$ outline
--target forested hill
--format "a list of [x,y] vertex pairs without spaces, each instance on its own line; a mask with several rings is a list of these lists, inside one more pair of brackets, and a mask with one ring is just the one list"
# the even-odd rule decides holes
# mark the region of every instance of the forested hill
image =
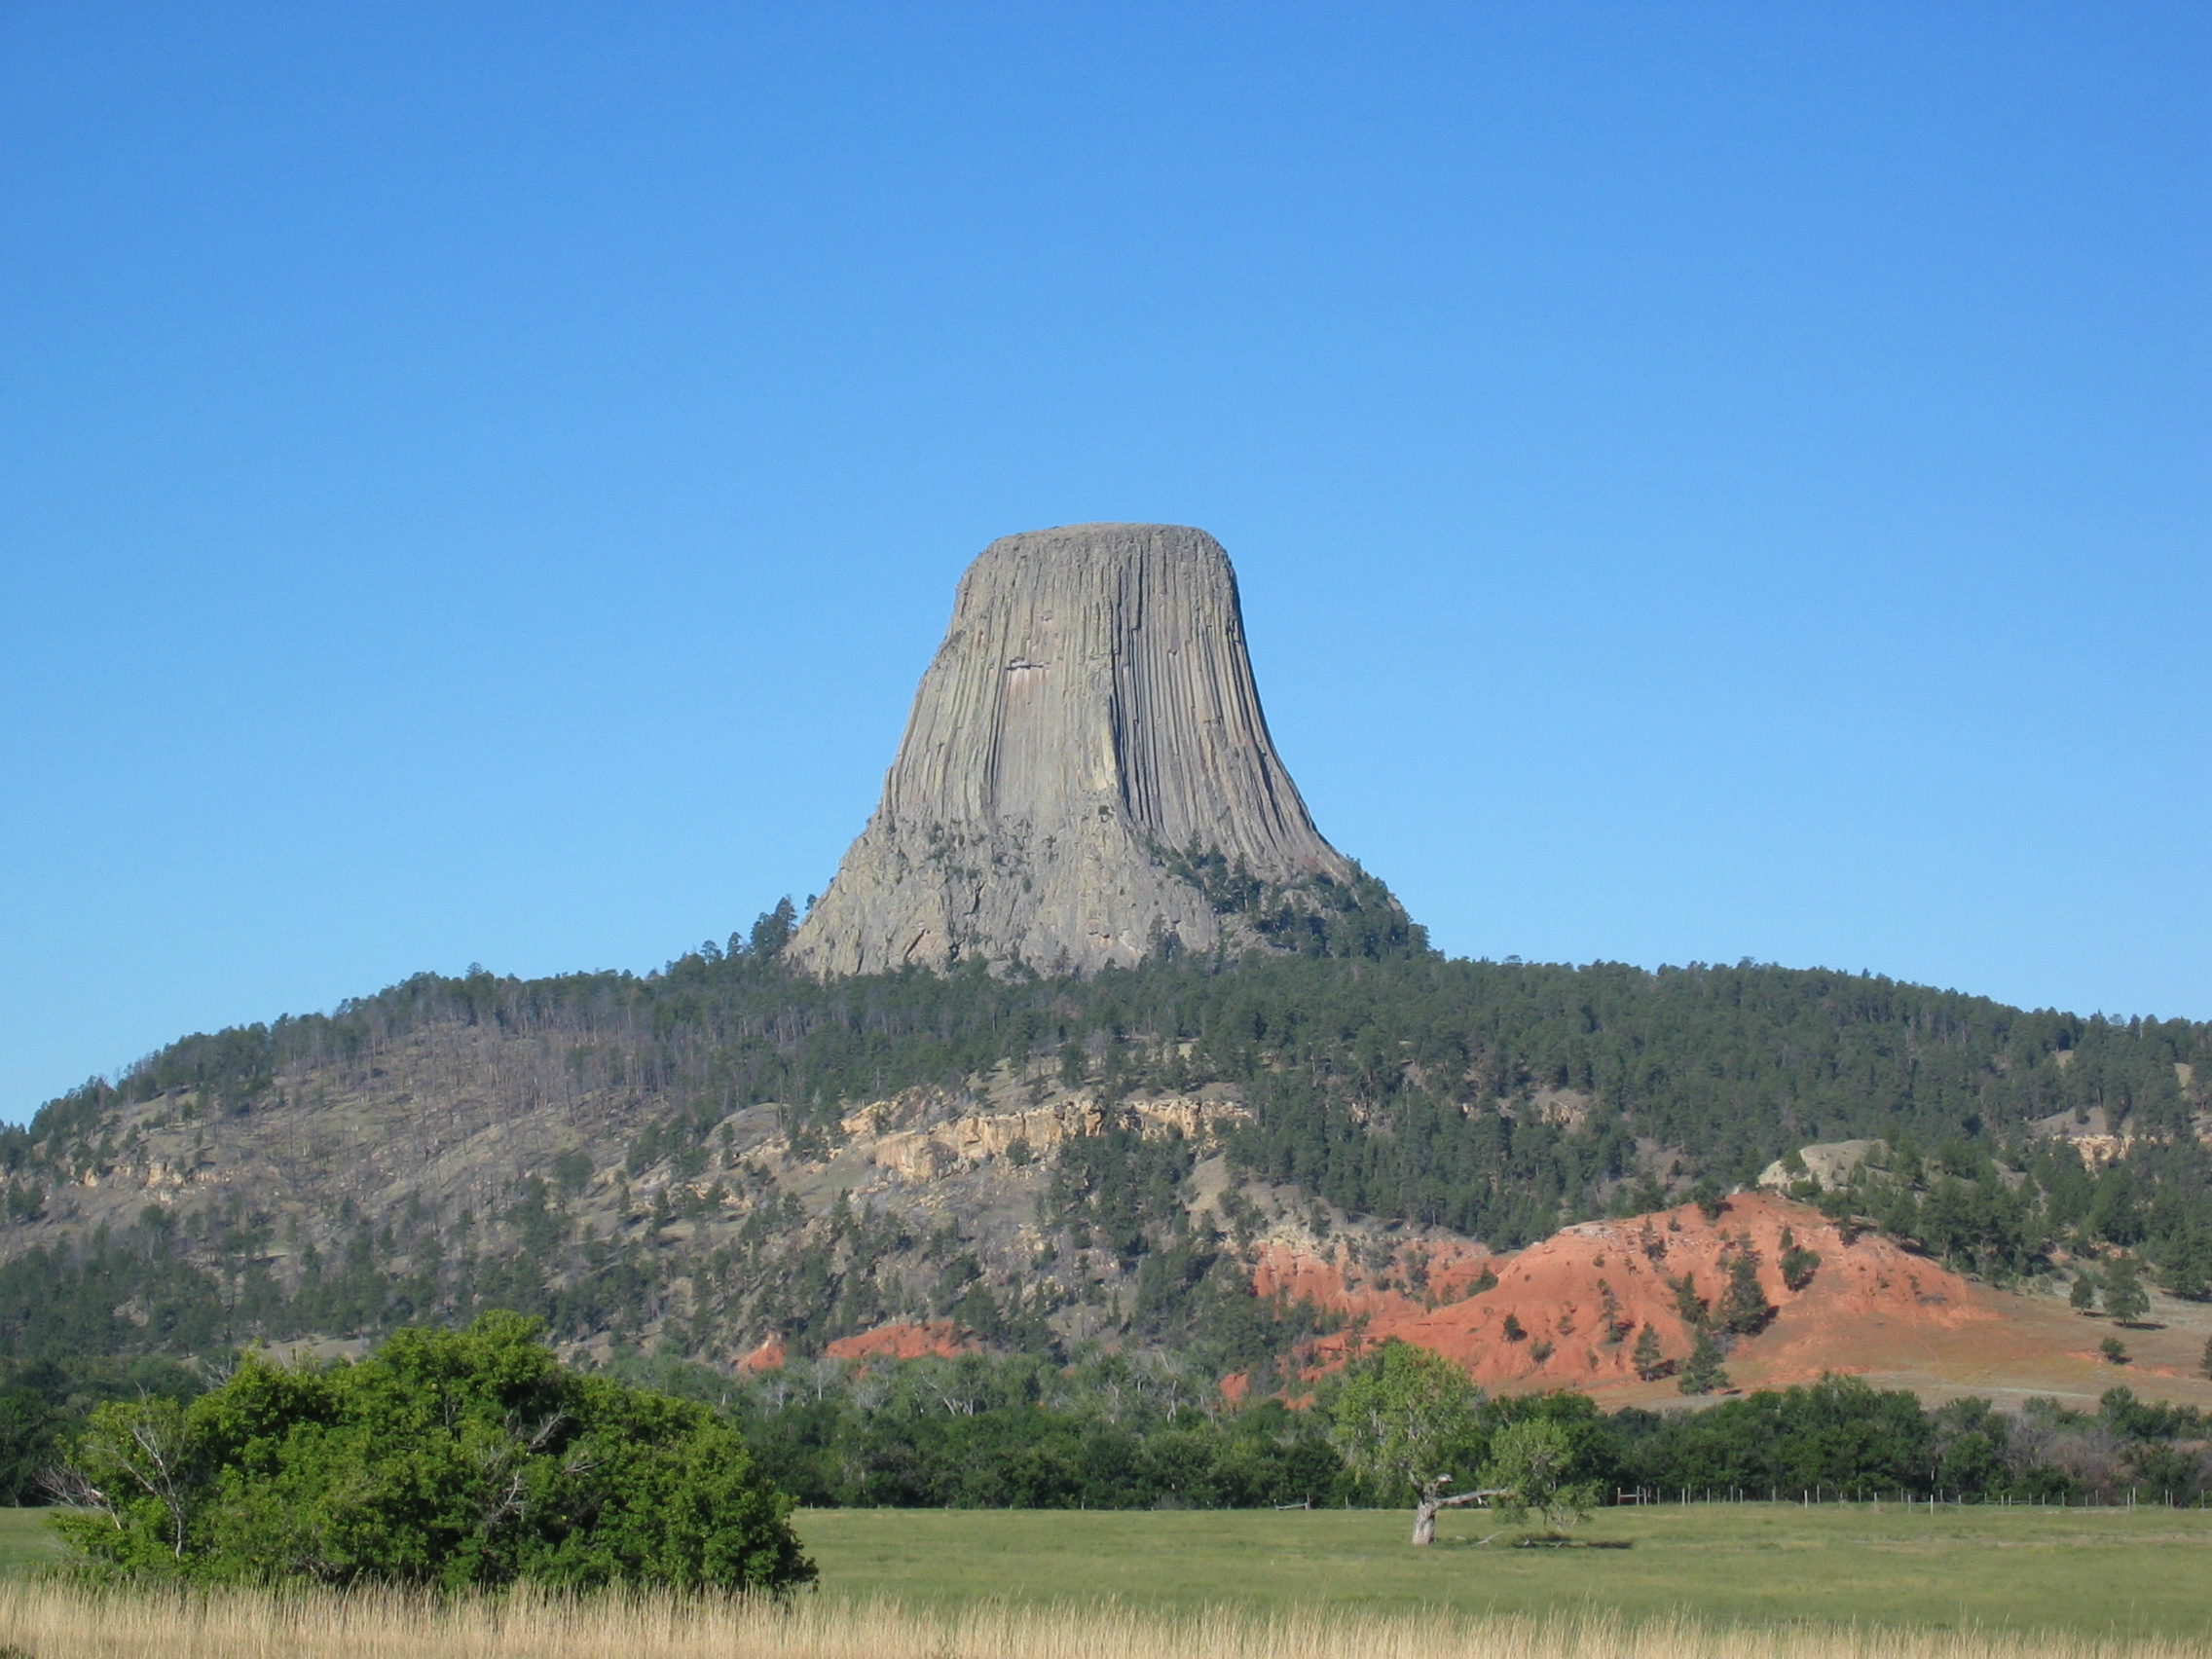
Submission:
[[[1646,970],[1397,957],[1175,958],[1076,980],[914,973],[819,982],[785,970],[790,910],[648,975],[419,977],[333,1012],[183,1039],[109,1082],[93,1081],[0,1134],[10,1218],[0,1251],[47,1275],[105,1263],[85,1300],[139,1312],[91,1318],[68,1343],[159,1337],[142,1309],[182,1296],[203,1342],[303,1330],[334,1335],[497,1302],[541,1310],[576,1342],[612,1331],[724,1358],[771,1337],[811,1345],[884,1319],[944,1317],[1016,1346],[1124,1329],[1163,1343],[1190,1329],[1192,1298],[1227,1291],[1249,1195],[1365,1226],[1444,1229],[1512,1248],[1583,1215],[1649,1208],[1701,1179],[1732,1185],[1805,1143],[1872,1136],[1892,1143],[1905,1185],[1945,1172],[2005,1197],[1995,1167],[2036,1168],[2055,1226],[2083,1166],[2072,1149],[2038,1153],[2038,1137],[2093,1127],[2127,1137],[2133,1244],[2157,1251],[2156,1231],[2202,1233],[2212,1024],[2037,1013],[1871,977],[1751,965]],[[942,1138],[979,1114],[1059,1110],[1088,1114],[1054,1147],[1024,1138],[936,1166],[847,1149],[861,1128]],[[0,1282],[0,1352],[23,1350],[44,1312],[30,1282]],[[1145,1130],[1136,1108],[1186,1102],[1170,1139]],[[1209,1157],[1231,1189],[1193,1184]],[[190,1295],[160,1276],[191,1270]]]
[[1732,1183],[1803,1143],[1873,1136],[1934,1148],[1953,1139],[2003,1147],[2061,1113],[2101,1120],[2147,1140],[2181,1138],[2207,1107],[2212,1023],[2083,1017],[1867,977],[1752,965],[1646,970],[1418,958],[1375,961],[1254,958],[1229,966],[1179,960],[1075,980],[916,973],[818,983],[733,940],[646,975],[576,975],[537,980],[424,975],[335,1012],[188,1037],[131,1067],[115,1086],[96,1081],[41,1108],[27,1127],[0,1130],[0,1159],[11,1172],[72,1174],[96,1161],[104,1118],[114,1104],[189,1091],[211,1113],[247,1115],[294,1071],[375,1064],[379,1051],[428,1026],[453,1025],[561,1039],[571,1071],[627,1086],[636,1095],[637,1133],[683,1139],[755,1103],[781,1102],[793,1132],[830,1137],[849,1106],[919,1086],[956,1089],[1004,1062],[1051,1057],[1070,1084],[1095,1078],[1108,1097],[1234,1084],[1258,1114],[1232,1141],[1233,1162],[1309,1186],[1347,1210],[1435,1223],[1508,1244],[1549,1232],[1606,1182],[1641,1175],[1638,1145],[1680,1152],[1687,1170]]

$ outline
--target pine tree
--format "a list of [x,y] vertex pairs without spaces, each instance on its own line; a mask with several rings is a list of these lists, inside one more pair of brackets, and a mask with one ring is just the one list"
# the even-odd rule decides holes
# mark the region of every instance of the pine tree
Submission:
[[1703,1327],[1708,1319],[1708,1309],[1706,1304],[1697,1294],[1693,1273],[1685,1273],[1678,1279],[1666,1279],[1667,1283],[1675,1295],[1677,1311],[1685,1323],[1693,1327]]
[[[1655,1327],[1645,1324],[1632,1351],[1632,1362],[1640,1379],[1646,1382],[1666,1376],[1672,1364],[1662,1357],[1660,1342]],[[2207,1344],[2207,1376],[2212,1376],[2212,1343]]]
[[2104,1291],[2105,1308],[2109,1315],[2121,1324],[2133,1324],[2143,1319],[2151,1309],[2150,1298],[2142,1283],[2140,1270],[2134,1258],[2125,1255],[2115,1258],[2108,1270]]
[[1697,1332],[1692,1351],[1682,1368],[1678,1386],[1684,1395],[1703,1395],[1731,1387],[1730,1380],[1723,1367],[1721,1350],[1711,1332],[1701,1328]]
[[2161,1282],[2170,1294],[2189,1301],[2212,1301],[2212,1244],[2199,1223],[2169,1243],[2160,1273]]
[[1717,1311],[1717,1322],[1723,1330],[1742,1335],[1754,1335],[1771,1320],[1776,1310],[1767,1299],[1757,1276],[1757,1257],[1746,1244],[1738,1250],[1730,1264],[1728,1284],[1722,1295]]

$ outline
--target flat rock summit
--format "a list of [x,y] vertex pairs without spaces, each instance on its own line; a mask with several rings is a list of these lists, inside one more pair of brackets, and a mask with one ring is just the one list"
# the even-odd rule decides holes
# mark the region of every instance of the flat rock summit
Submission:
[[1087,524],[1005,536],[985,549],[961,578],[949,629],[922,682],[878,807],[787,953],[802,969],[825,977],[980,960],[1049,973],[1087,973],[1165,950],[1268,944],[1264,914],[1347,891],[1359,872],[1319,834],[1270,736],[1247,654],[1235,573],[1223,547],[1204,531],[1166,524]]

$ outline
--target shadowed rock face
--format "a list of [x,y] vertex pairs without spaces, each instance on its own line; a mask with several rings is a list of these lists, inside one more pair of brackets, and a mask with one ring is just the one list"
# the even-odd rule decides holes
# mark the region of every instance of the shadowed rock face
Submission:
[[791,959],[816,975],[845,975],[979,959],[1053,973],[1132,964],[1172,939],[1186,949],[1239,948],[1256,938],[1237,913],[1222,913],[1171,865],[1194,844],[1275,885],[1352,878],[1352,866],[1319,835],[1270,739],[1247,656],[1235,576],[1223,548],[1204,532],[1178,526],[1095,524],[1011,535],[988,546],[961,579],[949,632],[923,679],[879,807],[788,949]]

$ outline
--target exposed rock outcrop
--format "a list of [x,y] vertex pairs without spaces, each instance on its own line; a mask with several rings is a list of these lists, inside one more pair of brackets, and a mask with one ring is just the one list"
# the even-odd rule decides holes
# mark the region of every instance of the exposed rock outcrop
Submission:
[[981,1163],[1011,1154],[1017,1145],[1031,1155],[1046,1155],[1070,1138],[1099,1134],[1113,1122],[1124,1117],[1146,1135],[1178,1134],[1193,1143],[1210,1138],[1225,1125],[1249,1121],[1250,1113],[1240,1105],[1178,1097],[1133,1099],[1112,1111],[1091,1091],[1083,1091],[1022,1111],[967,1115],[916,1127],[886,1127],[891,1103],[874,1103],[846,1116],[840,1124],[855,1150],[864,1153],[873,1163],[912,1180],[925,1180],[949,1167]]
[[1247,655],[1235,576],[1224,549],[1201,530],[1162,525],[1091,524],[1006,536],[985,549],[962,578],[946,638],[923,679],[878,809],[791,943],[789,958],[815,975],[847,975],[980,960],[1052,973],[1132,964],[1164,946],[1199,950],[1263,942],[1243,910],[1201,888],[1194,849],[1227,879],[1294,893],[1346,886],[1358,872],[1319,835],[1269,735]]
[[1853,1139],[1806,1146],[1798,1150],[1795,1168],[1788,1158],[1775,1160],[1760,1173],[1756,1185],[1763,1190],[1785,1193],[1800,1181],[1809,1181],[1821,1191],[1840,1190],[1861,1164],[1869,1162],[1879,1169],[1888,1167],[1889,1149],[1886,1142],[1876,1139]]

